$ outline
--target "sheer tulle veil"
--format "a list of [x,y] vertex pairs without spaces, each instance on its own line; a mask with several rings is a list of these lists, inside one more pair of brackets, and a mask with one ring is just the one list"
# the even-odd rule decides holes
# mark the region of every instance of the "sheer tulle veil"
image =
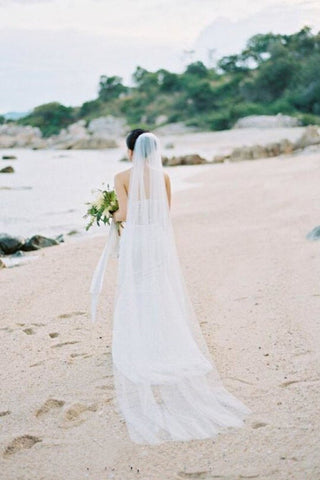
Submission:
[[224,387],[204,338],[192,304],[190,300],[180,264],[170,215],[159,139],[153,133],[145,132],[137,138],[133,152],[133,162],[130,174],[126,223],[120,237],[118,273],[113,322],[112,351],[115,392],[114,405],[119,415],[125,420],[131,440],[137,443],[155,444],[171,440],[182,441],[213,437],[225,427],[242,427],[245,416],[252,411]]

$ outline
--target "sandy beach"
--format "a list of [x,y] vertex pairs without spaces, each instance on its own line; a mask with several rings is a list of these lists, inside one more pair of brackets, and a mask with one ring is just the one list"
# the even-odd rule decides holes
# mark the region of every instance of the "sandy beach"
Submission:
[[191,189],[173,193],[172,216],[178,249],[188,288],[213,359],[227,388],[254,411],[242,429],[233,429],[212,439],[187,442],[172,442],[158,446],[141,446],[131,443],[124,424],[119,420],[112,406],[114,392],[111,361],[112,315],[117,262],[113,258],[100,301],[99,314],[104,320],[93,326],[89,317],[89,290],[92,274],[105,243],[105,234],[40,250],[38,260],[19,267],[4,269],[0,272],[1,306],[1,351],[0,436],[1,456],[0,477],[4,480],[130,480],[239,479],[282,480],[316,480],[320,478],[320,357],[319,353],[320,331],[319,313],[320,307],[320,243],[306,240],[305,235],[320,222],[320,155],[313,152],[252,161],[207,165],[189,180]]

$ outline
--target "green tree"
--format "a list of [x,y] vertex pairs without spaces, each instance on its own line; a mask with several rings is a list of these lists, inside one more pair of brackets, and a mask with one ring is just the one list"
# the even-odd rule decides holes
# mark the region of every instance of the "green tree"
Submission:
[[209,76],[209,72],[205,65],[201,61],[197,61],[188,65],[185,71],[186,76],[187,75],[193,75],[199,78],[204,79],[208,77]]
[[57,102],[52,102],[50,103],[44,104],[37,107],[27,116],[19,120],[18,123],[24,125],[30,125],[35,127],[39,127],[42,132],[43,136],[47,137],[59,133],[61,129],[66,127],[75,121],[73,107],[67,107]]
[[109,77],[105,75],[101,75],[100,77],[98,91],[98,95],[99,99],[105,102],[119,97],[123,93],[127,92],[128,88],[122,84],[122,78],[118,76],[111,76]]

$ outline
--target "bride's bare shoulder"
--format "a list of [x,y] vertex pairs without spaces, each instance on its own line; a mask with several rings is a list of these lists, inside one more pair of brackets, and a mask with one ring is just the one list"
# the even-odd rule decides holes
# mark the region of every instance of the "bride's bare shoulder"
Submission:
[[120,180],[125,180],[130,174],[131,169],[132,167],[131,168],[124,170],[121,171],[115,174],[115,179]]

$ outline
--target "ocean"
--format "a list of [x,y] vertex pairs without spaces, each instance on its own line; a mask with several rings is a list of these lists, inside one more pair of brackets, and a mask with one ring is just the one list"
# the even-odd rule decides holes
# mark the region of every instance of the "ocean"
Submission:
[[[119,160],[126,155],[126,151],[121,147],[104,150],[42,150],[14,149],[0,149],[0,168],[10,165],[15,169],[15,173],[0,173],[0,232],[27,237],[37,234],[52,237],[62,234],[67,235],[72,231],[76,232],[74,237],[102,234],[102,227],[93,226],[86,233],[85,228],[88,219],[83,218],[87,207],[84,202],[93,200],[96,194],[96,190],[108,184],[113,187],[114,176],[118,171],[130,168],[131,163]],[[173,192],[196,185],[187,182],[187,178],[208,167],[208,165],[195,165],[192,166],[164,167],[170,176]],[[3,160],[2,155],[15,155],[17,160]]]

